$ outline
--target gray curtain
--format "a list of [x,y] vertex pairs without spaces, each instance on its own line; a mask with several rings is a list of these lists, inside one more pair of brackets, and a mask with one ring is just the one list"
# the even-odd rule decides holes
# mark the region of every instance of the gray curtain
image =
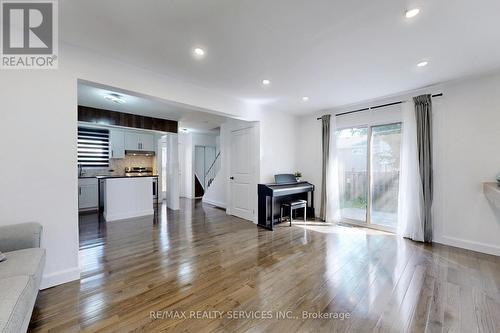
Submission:
[[433,172],[432,149],[432,106],[431,95],[422,95],[420,96],[414,97],[416,121],[417,133],[417,144],[419,164],[419,168],[422,184],[424,204],[423,228],[424,232],[424,242],[432,242],[432,218],[433,184]]
[[331,115],[324,115],[321,117],[322,121],[322,172],[321,191],[320,214],[320,218],[324,221],[326,217],[326,207],[327,203],[326,186],[327,172],[329,163],[330,139],[330,121]]

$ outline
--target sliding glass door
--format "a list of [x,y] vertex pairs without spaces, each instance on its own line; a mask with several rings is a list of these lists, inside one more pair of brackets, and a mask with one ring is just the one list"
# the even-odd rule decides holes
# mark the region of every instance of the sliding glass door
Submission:
[[371,161],[370,165],[371,201],[370,222],[376,225],[385,226],[395,230],[397,226],[398,196],[399,190],[400,144],[401,146],[401,123],[373,126],[371,130]]
[[401,137],[401,123],[395,123],[372,126],[343,128],[336,132],[339,169],[339,180],[341,216],[344,221],[360,224],[364,224],[388,230],[395,230],[397,226],[398,192],[399,182],[400,151]]
[[336,134],[337,138],[338,164],[339,174],[340,204],[341,215],[342,219],[365,223],[367,219],[368,185],[368,127],[354,127],[339,130]]

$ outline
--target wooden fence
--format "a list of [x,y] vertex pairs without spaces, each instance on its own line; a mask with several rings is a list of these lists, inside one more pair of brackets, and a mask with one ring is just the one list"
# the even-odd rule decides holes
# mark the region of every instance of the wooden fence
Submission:
[[[376,172],[372,173],[373,189],[372,196],[373,210],[388,212],[393,212],[397,210],[399,179],[399,171],[391,172]],[[343,205],[347,206],[366,205],[368,189],[368,181],[367,172],[359,172],[349,171],[344,173],[343,179],[340,179],[340,191],[342,198]]]

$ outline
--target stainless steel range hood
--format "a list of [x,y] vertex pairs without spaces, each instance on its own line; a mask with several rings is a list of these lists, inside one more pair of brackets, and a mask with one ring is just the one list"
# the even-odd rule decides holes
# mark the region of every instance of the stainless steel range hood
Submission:
[[155,156],[155,152],[153,151],[149,151],[131,150],[125,150],[125,154],[131,156]]

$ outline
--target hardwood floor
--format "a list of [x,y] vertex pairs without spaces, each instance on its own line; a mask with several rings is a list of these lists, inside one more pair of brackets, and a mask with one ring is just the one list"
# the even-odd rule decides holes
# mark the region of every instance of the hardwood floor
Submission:
[[[249,222],[226,215],[224,211],[198,202],[183,200],[180,212],[167,211],[163,205],[156,225],[151,218],[97,224],[95,215],[82,215],[80,230],[82,280],[40,291],[30,326],[30,332],[150,332],[161,331],[184,332],[384,332],[500,332],[500,258],[440,245],[428,246],[397,238],[393,235],[368,229],[326,225],[312,222],[307,225],[280,226],[273,232],[261,229]],[[332,318],[316,318],[320,313]],[[302,319],[305,310],[310,319]],[[189,318],[194,315],[209,318]]]

